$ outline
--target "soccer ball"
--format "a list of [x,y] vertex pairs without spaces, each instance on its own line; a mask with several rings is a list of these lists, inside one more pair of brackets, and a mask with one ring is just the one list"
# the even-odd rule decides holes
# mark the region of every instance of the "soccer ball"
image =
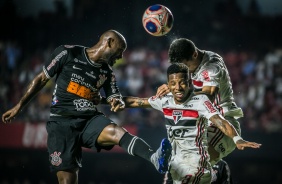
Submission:
[[174,22],[173,16],[170,10],[166,7],[162,5],[158,4],[154,5],[153,5],[147,8],[144,13],[142,19],[143,26],[148,33],[154,36],[162,36],[166,34],[172,29],[173,25],[173,20]]

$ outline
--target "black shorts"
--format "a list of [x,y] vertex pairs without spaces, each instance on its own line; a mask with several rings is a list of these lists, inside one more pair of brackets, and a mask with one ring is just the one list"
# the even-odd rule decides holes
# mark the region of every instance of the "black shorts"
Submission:
[[97,145],[96,141],[103,129],[107,126],[113,123],[110,119],[101,114],[98,115],[87,119],[73,118],[65,118],[60,117],[52,118],[47,122],[46,127],[48,135],[47,144],[49,155],[50,167],[51,171],[57,171],[74,169],[83,166],[81,165],[82,157],[82,147],[90,148],[99,151],[102,149],[111,150],[115,145],[105,147]]

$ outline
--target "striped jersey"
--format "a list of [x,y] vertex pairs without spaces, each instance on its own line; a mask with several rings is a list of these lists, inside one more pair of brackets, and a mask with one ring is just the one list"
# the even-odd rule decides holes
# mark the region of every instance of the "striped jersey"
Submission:
[[206,167],[209,160],[209,156],[207,150],[207,120],[211,117],[216,114],[220,114],[215,108],[206,95],[190,96],[187,101],[181,104],[176,104],[173,97],[171,93],[170,93],[161,98],[156,98],[152,97],[148,100],[150,104],[153,108],[163,112],[165,118],[165,122],[168,136],[173,148],[172,158],[175,155],[182,155],[183,158],[192,159],[197,162],[195,167],[201,166],[202,167]]
[[210,51],[205,51],[203,58],[199,66],[196,70],[191,77],[192,81],[195,91],[199,91],[202,90],[203,86],[215,86],[219,88],[219,91],[215,99],[214,104],[221,114],[225,116],[231,116],[236,118],[243,117],[243,113],[240,107],[239,109],[234,101],[232,85],[230,78],[229,73],[225,64],[222,57],[215,53]]

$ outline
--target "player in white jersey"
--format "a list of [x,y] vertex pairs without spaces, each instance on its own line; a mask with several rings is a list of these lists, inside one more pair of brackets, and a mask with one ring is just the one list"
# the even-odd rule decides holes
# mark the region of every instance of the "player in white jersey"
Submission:
[[[208,97],[204,94],[194,95],[189,89],[189,75],[188,68],[185,64],[179,63],[177,64],[173,64],[167,69],[168,85],[171,93],[161,98],[152,97],[148,98],[128,97],[123,97],[126,107],[142,107],[146,108],[151,107],[163,112],[165,119],[165,123],[167,130],[168,138],[172,145],[172,154],[170,162],[170,167],[169,171],[172,177],[174,184],[202,183],[205,184],[211,182],[211,165],[209,162],[209,155],[207,149],[207,131],[208,119],[226,135],[233,139],[239,149],[243,150],[246,147],[259,148],[261,145],[253,142],[244,141],[239,135],[234,127],[226,120],[225,120],[212,104]],[[119,105],[116,106],[112,104],[112,110],[117,112]]]
[[[236,120],[244,115],[241,108],[237,107],[236,103],[234,102],[232,86],[228,71],[222,57],[215,53],[214,52],[201,50],[196,47],[192,41],[184,38],[179,38],[172,42],[169,49],[169,61],[172,63],[183,63],[188,66],[191,77],[191,82],[194,88],[195,94],[204,93],[209,96],[210,99],[219,112],[236,128],[237,132],[241,135],[240,123]],[[209,154],[211,155],[211,163],[213,165],[221,159],[229,154],[234,150],[236,146],[230,138],[222,133],[219,129],[212,125],[208,129]],[[158,88],[156,95],[157,97],[161,97],[170,91],[167,85],[165,84]]]

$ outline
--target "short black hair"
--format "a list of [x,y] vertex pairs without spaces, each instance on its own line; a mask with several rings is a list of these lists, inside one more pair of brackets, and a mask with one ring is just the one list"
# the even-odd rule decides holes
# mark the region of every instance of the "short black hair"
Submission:
[[182,73],[187,74],[188,79],[189,77],[189,70],[187,66],[185,64],[181,63],[174,63],[170,65],[167,70],[167,80],[169,77],[169,75],[178,73]]
[[171,44],[168,52],[169,58],[169,62],[174,63],[182,62],[184,59],[187,60],[192,60],[192,57],[195,51],[196,51],[196,47],[194,43],[190,40],[185,38],[181,38],[174,40]]

